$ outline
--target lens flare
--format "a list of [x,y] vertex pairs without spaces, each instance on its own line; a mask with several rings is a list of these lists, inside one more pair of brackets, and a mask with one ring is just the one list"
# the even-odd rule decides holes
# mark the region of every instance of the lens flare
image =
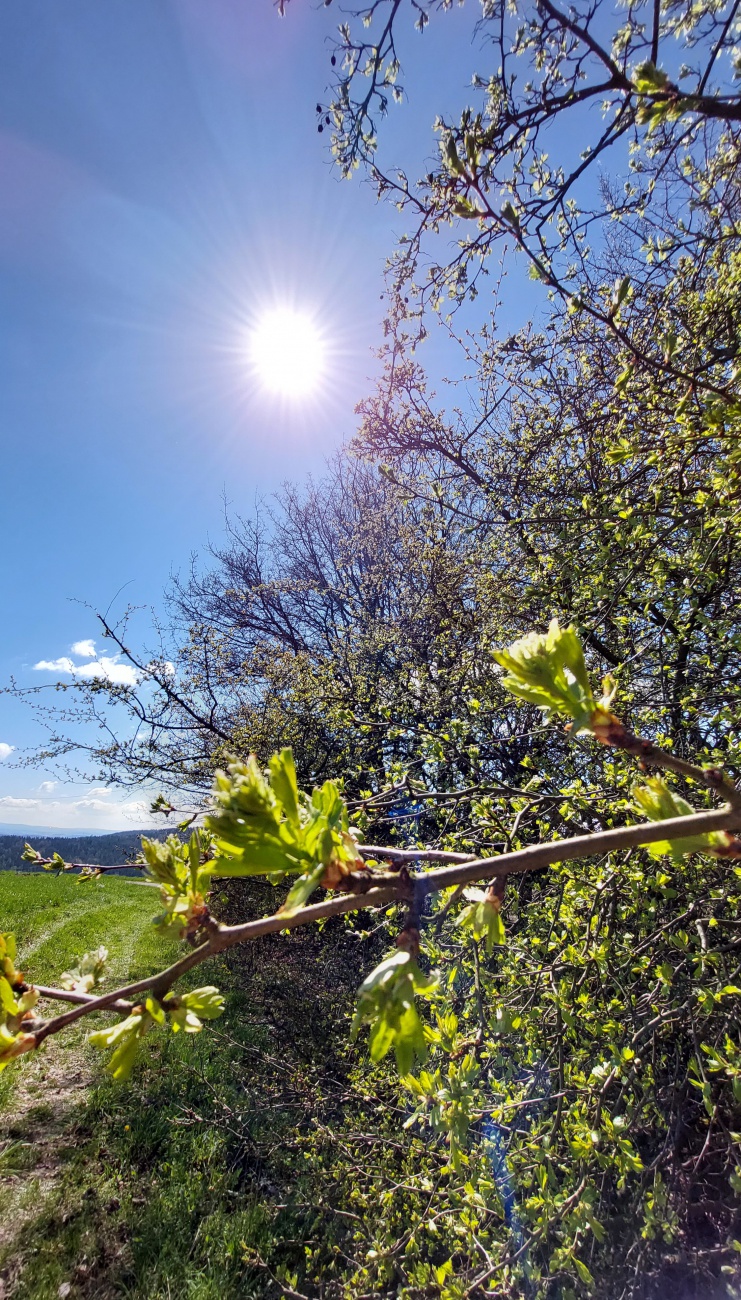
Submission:
[[255,374],[265,389],[275,394],[292,399],[303,397],[315,391],[320,383],[325,369],[326,351],[320,330],[310,315],[291,308],[274,308],[260,317],[251,332],[249,342],[249,358]]

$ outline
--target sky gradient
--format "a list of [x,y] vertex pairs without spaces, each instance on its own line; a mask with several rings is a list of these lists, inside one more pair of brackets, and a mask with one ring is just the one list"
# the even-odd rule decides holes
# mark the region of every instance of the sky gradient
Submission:
[[[242,514],[284,480],[320,472],[324,460],[354,429],[353,406],[371,387],[381,337],[383,264],[402,219],[359,180],[340,182],[316,128],[314,104],[325,97],[330,68],[327,38],[340,14],[296,0],[282,21],[270,0],[87,0],[28,0],[0,8],[0,417],[3,462],[0,681],[39,686],[100,672],[126,674],[97,638],[93,608],[121,612],[126,604],[158,606],[168,577],[221,532],[225,500]],[[65,786],[54,771],[12,767],[25,748],[44,739],[24,705],[0,695],[0,822],[100,829],[151,824],[144,799],[84,783]],[[436,112],[462,104],[472,69],[469,13],[453,12],[425,33],[423,51],[410,31],[408,53],[413,103],[393,112],[384,147],[415,176],[434,147],[431,125]],[[258,388],[246,362],[246,337],[256,312],[285,304],[312,312],[329,344],[328,372],[320,396],[292,406]]]

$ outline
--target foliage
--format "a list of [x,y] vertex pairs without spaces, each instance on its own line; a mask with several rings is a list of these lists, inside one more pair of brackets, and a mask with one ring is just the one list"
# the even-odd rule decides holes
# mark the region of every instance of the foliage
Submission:
[[[654,822],[673,817],[690,815],[693,810],[686,800],[669,789],[661,777],[648,778],[646,785],[634,787],[633,796],[636,808]],[[677,866],[688,853],[716,853],[722,857],[727,850],[730,842],[729,833],[721,831],[677,841],[662,841],[647,847],[651,857],[670,855]]]
[[368,1021],[371,1026],[369,1046],[371,1060],[376,1063],[382,1060],[393,1047],[399,1075],[409,1075],[417,1061],[424,1061],[427,1051],[423,1026],[415,1002],[415,994],[429,999],[434,993],[438,982],[435,977],[425,977],[409,951],[398,950],[383,961],[365,978],[358,991],[356,1012],[352,1028],[353,1035],[357,1034],[362,1024]]
[[[655,966],[656,942],[635,946],[635,931],[647,926],[629,915],[616,930],[616,877],[625,903],[631,872],[613,872],[605,882],[601,866],[582,888],[562,865],[560,892],[528,918],[526,950],[515,929],[506,948],[499,913],[503,892],[494,881],[488,893],[471,899],[458,918],[461,938],[450,940],[441,923],[457,901],[455,895],[438,907],[439,920],[428,929],[427,955],[441,966],[455,962],[447,977],[447,1000],[424,1026],[416,999],[440,996],[439,976],[425,977],[418,966],[420,891],[445,890],[452,868],[410,877],[402,867],[391,895],[412,903],[394,955],[384,959],[360,986],[352,1032],[369,1023],[371,1062],[380,1064],[393,1047],[399,1073],[417,1105],[409,1124],[428,1123],[448,1147],[451,1171],[467,1174],[466,1195],[485,1207],[505,1200],[501,1182],[491,1181],[488,1158],[480,1159],[480,1125],[499,1137],[510,1130],[508,1110],[550,1101],[554,1085],[537,1049],[551,1008],[558,1047],[556,1111],[539,1124],[537,1190],[528,1171],[533,1142],[503,1144],[507,1174],[518,1186],[517,1232],[527,1244],[526,1254],[501,1239],[497,1269],[515,1286],[551,1277],[592,1287],[594,1276],[583,1256],[600,1249],[600,1268],[613,1270],[623,1245],[617,1208],[628,1187],[635,1188],[629,1232],[653,1241],[643,1178],[654,1132],[668,1103],[656,1046],[665,1026],[673,1035],[675,1019],[691,1018],[693,1049],[671,1073],[685,1080],[684,1105],[695,1086],[712,1124],[727,1103],[708,1075],[726,1076],[735,1106],[737,1071],[730,1007],[738,993],[725,964],[709,960],[704,930],[697,920],[703,950],[697,959],[687,932],[666,921],[658,931],[681,955]],[[210,826],[212,856],[204,855],[198,831],[187,841],[143,842],[144,869],[159,883],[168,908],[164,932],[173,933],[172,917],[188,918],[180,932],[202,947],[151,980],[116,991],[107,1003],[150,989],[115,1025],[89,1035],[92,1045],[113,1051],[106,1068],[117,1081],[129,1078],[141,1042],[158,1025],[194,1034],[223,1011],[223,998],[212,985],[174,996],[170,987],[198,961],[262,931],[246,926],[214,927],[204,892],[213,876],[262,876],[273,883],[287,873],[347,894],[356,876],[378,893],[393,871],[366,880],[362,855],[349,835],[346,805],[331,781],[309,798],[298,790],[291,753],[283,750],[263,773],[254,758],[217,775]],[[716,788],[727,790],[731,804],[723,815],[735,828],[741,818],[734,789],[713,769],[705,773],[632,736],[593,694],[579,637],[553,620],[546,636],[529,635],[496,656],[508,672],[501,685],[528,704],[570,717],[574,736],[586,733]],[[723,837],[656,841],[675,863],[675,875],[657,874],[646,904],[644,871],[633,870],[634,903],[654,926],[657,897],[670,902],[693,886],[685,864],[699,853],[741,857],[739,842],[721,829]],[[697,821],[690,806],[656,780],[633,796],[663,823],[662,812]],[[634,1005],[628,1043],[614,990],[646,982],[645,992]],[[473,961],[475,997],[462,1024],[455,1010],[456,983]],[[735,917],[741,897],[726,880],[708,923]],[[641,1088],[645,1014],[655,1039],[649,1090]],[[274,928],[304,920],[292,890]],[[69,1015],[26,1036],[34,1047],[68,1022]],[[329,870],[336,855],[352,846],[354,873]],[[496,868],[497,858],[456,869],[485,878]],[[653,1161],[652,1206],[666,1197],[664,1182]],[[583,906],[593,896],[583,947],[577,947]],[[391,1283],[394,1273],[373,1267],[374,1288]],[[712,1038],[694,1024],[695,1017],[713,1017]],[[613,1209],[610,1233],[600,1211],[606,1197]],[[595,860],[589,838],[575,856]],[[607,883],[614,885],[608,912],[601,905]],[[77,972],[97,967],[94,956],[79,962]],[[78,1007],[77,1018],[96,1009],[95,1001]],[[546,938],[539,913],[551,916]],[[20,979],[11,967],[10,996]],[[431,1068],[420,1069],[430,1045]],[[570,857],[568,841],[558,855]],[[691,900],[681,918],[695,911]]]
[[553,619],[546,636],[530,633],[507,649],[495,652],[494,659],[509,672],[502,680],[502,685],[517,697],[543,709],[547,720],[554,714],[565,714],[571,718],[577,735],[585,732],[594,734],[600,726],[609,725],[613,719],[607,707],[614,692],[610,678],[606,680],[606,695],[598,707],[593,696],[582,648],[574,628],[560,629],[558,619]]
[[505,942],[505,930],[500,914],[500,906],[498,898],[489,891],[485,892],[479,889],[470,888],[463,891],[463,895],[470,904],[462,910],[457,920],[458,925],[470,930],[474,941],[485,940],[485,948],[487,956],[491,955],[494,946],[503,946]]
[[[379,161],[378,126],[392,102],[406,99],[397,45],[406,17],[422,32],[435,14],[453,7],[438,0],[367,0],[351,20],[340,23],[331,58],[334,71],[330,104],[317,106],[320,130],[331,121],[333,154],[345,176],[364,165],[380,193],[410,217],[412,230],[401,237],[394,257],[389,332],[397,346],[411,316],[417,338],[426,336],[425,308],[446,312],[483,291],[492,253],[514,249],[525,259],[529,272],[569,314],[583,314],[610,334],[624,351],[626,372],[641,371],[724,394],[725,384],[716,385],[670,329],[649,339],[634,324],[634,309],[649,286],[665,287],[679,258],[691,255],[700,263],[710,251],[734,242],[737,228],[729,216],[729,198],[736,185],[740,104],[737,80],[738,12],[731,2],[707,7],[642,2],[625,15],[604,0],[561,7],[552,0],[483,0],[471,33],[478,41],[469,102],[456,120],[437,118],[438,156],[417,183]],[[451,252],[449,227],[458,235]]]
[[140,1043],[155,1025],[164,1025],[168,1019],[173,1032],[182,1031],[187,1034],[199,1033],[204,1028],[201,1021],[215,1019],[224,1012],[224,999],[213,986],[206,986],[172,999],[163,1004],[152,998],[147,998],[142,1008],[111,1027],[90,1034],[88,1042],[101,1049],[114,1048],[106,1068],[115,1080],[126,1080],[130,1075],[136,1060]]
[[327,781],[309,797],[298,790],[293,755],[289,748],[271,756],[269,767],[269,781],[265,779],[253,755],[246,763],[232,762],[225,773],[217,773],[215,791],[216,810],[206,819],[221,854],[232,860],[220,860],[217,868],[220,875],[266,874],[277,883],[287,871],[299,875],[283,907],[288,910],[300,907],[319,884],[334,888],[353,870],[364,865],[349,829],[347,809],[334,782]]

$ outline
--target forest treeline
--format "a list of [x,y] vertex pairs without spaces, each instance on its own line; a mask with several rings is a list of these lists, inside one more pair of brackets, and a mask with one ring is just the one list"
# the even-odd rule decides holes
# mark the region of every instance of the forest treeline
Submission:
[[[484,6],[482,22],[501,68],[475,83],[478,102],[456,123],[440,123],[440,159],[417,187],[377,169],[372,96],[387,102],[396,79],[393,31],[407,7],[378,0],[368,8],[371,35],[340,29],[336,98],[326,106],[342,166],[361,161],[412,222],[390,265],[383,380],[359,409],[359,431],[316,481],[289,486],[249,517],[232,517],[224,541],[173,585],[162,643],[140,651],[123,623],[103,629],[140,675],[136,687],[74,686],[81,721],[126,715],[89,757],[104,780],[156,783],[175,810],[207,796],[215,770],[237,757],[292,748],[301,785],[340,781],[354,824],[368,843],[490,854],[621,825],[637,815],[632,760],[573,736],[503,690],[495,651],[555,618],[578,629],[595,682],[608,673],[621,719],[662,748],[738,778],[741,699],[741,505],[739,100],[728,65],[736,11],[659,4],[636,15],[602,6]],[[448,895],[425,917],[424,959],[443,974],[443,994],[428,1012],[429,1064],[395,1085],[396,1107],[377,1120],[358,1110],[358,1132],[389,1145],[389,1162],[352,1176],[351,1144],[335,1151],[332,1176],[348,1195],[347,1210],[372,1226],[372,1249],[313,1245],[292,1281],[290,1294],[479,1297],[711,1297],[739,1294],[741,873],[731,859],[632,849],[517,877],[508,887],[502,911],[507,941],[487,947],[470,923],[471,896]],[[495,314],[467,327],[500,248],[513,278],[526,266],[543,287],[543,314],[533,323],[502,337]],[[549,163],[541,134],[563,112],[586,102],[589,87],[603,108],[579,162]],[[430,388],[420,344],[436,313],[468,378],[439,398]],[[601,159],[587,206],[573,197],[592,156]],[[375,50],[368,99],[352,98],[366,52]],[[71,709],[44,753],[69,754]],[[665,46],[683,40],[689,70],[675,74]],[[695,808],[710,805],[698,786],[674,783]],[[514,83],[506,69],[519,56],[533,79]],[[391,1087],[384,1066],[366,1066],[373,1087]],[[415,5],[427,22],[437,5]]]
[[[56,853],[62,855],[65,860],[106,866],[124,863],[136,856],[140,849],[141,832],[125,831],[83,836],[68,835],[60,836],[32,836],[34,844],[42,858],[49,859]],[[41,869],[33,863],[22,859],[28,836],[0,834],[0,870],[25,871],[37,871]],[[155,838],[164,834],[161,830],[147,831],[147,835]]]

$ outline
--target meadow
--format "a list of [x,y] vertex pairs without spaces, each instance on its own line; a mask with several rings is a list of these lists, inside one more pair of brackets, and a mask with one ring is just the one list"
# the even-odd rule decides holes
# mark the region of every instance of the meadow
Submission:
[[[129,1084],[115,1084],[105,1075],[100,1055],[84,1041],[88,1027],[50,1041],[38,1055],[5,1069],[0,1081],[0,1295],[25,1300],[105,1300],[122,1295],[134,1300],[214,1300],[226,1297],[300,1297],[307,1294],[343,1295],[357,1255],[373,1249],[374,1227],[352,1204],[366,1181],[378,1186],[397,1167],[401,1146],[380,1139],[385,1123],[398,1127],[397,1111],[386,1102],[356,1070],[357,1052],[347,1047],[347,1019],[357,975],[359,941],[338,927],[333,936],[297,935],[287,951],[279,935],[194,973],[197,984],[216,981],[227,994],[227,1015],[196,1038],[152,1036]],[[157,902],[154,890],[129,880],[109,877],[95,885],[80,885],[71,877],[0,874],[1,928],[16,932],[21,967],[28,978],[49,984],[83,952],[103,942],[109,947],[112,980],[136,978],[172,958],[174,946],[158,938],[149,924]],[[373,1123],[380,1145],[371,1149],[353,1146]],[[402,1158],[411,1173],[418,1142],[410,1138]]]
[[[213,1040],[204,1052],[191,1042],[155,1044],[148,1063],[129,1087],[121,1088],[105,1078],[99,1054],[85,1043],[88,1026],[52,1042],[35,1058],[6,1069],[0,1079],[0,1173],[2,1220],[0,1244],[4,1294],[39,1300],[52,1296],[152,1296],[225,1294],[211,1283],[194,1251],[195,1226],[205,1188],[218,1203],[216,1166],[223,1145],[200,1125],[182,1125],[182,1103],[175,1098],[196,1071],[205,1080],[222,1076],[223,1061]],[[137,978],[170,959],[175,947],[155,935],[150,923],[157,897],[151,888],[128,879],[105,878],[100,883],[80,885],[74,878],[4,873],[0,877],[0,913],[3,929],[15,932],[26,978],[50,984],[84,952],[103,943],[109,948],[111,979],[117,982]]]

